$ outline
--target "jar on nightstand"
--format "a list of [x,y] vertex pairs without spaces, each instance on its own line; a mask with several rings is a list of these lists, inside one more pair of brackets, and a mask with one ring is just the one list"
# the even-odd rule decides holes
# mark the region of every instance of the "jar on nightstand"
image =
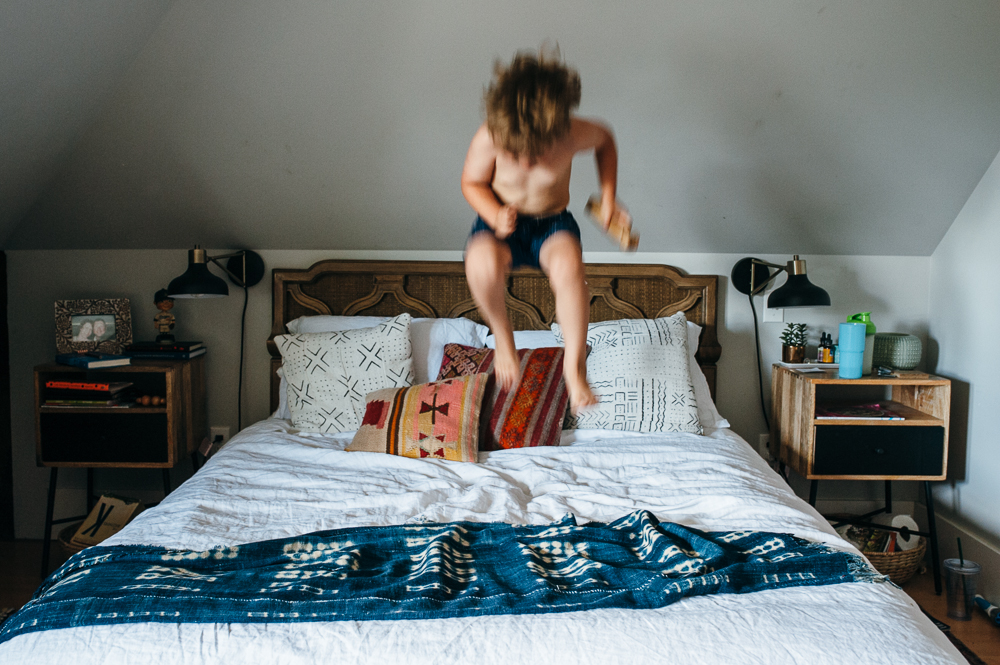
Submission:
[[911,334],[899,333],[875,333],[873,356],[873,365],[891,367],[904,370],[912,370],[920,363],[922,352],[922,344],[919,338]]

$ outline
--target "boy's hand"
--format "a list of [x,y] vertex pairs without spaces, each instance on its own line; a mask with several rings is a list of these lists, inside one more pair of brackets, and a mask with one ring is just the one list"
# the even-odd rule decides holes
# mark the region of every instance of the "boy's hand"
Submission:
[[503,205],[499,210],[495,219],[493,229],[497,239],[502,240],[511,235],[516,228],[518,211],[516,207],[509,205]]

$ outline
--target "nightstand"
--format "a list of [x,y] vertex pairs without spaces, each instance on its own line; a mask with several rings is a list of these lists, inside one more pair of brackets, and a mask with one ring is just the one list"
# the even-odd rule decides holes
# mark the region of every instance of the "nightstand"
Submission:
[[[53,514],[58,469],[62,467],[87,468],[87,513],[94,505],[93,472],[95,468],[162,468],[165,495],[171,492],[169,470],[189,455],[196,470],[198,466],[195,452],[207,433],[204,356],[189,360],[134,360],[130,365],[108,368],[85,370],[59,364],[40,365],[34,368],[36,452],[37,465],[51,468],[45,522],[42,568],[42,578],[47,574],[52,527],[57,524],[81,520],[86,515],[54,520]],[[166,405],[129,407],[60,407],[44,406],[46,380],[105,382],[132,382],[137,393],[166,397]]]
[[[930,482],[946,479],[950,409],[950,380],[918,372],[897,371],[895,377],[863,377],[859,379],[840,379],[836,369],[822,371],[794,369],[775,363],[772,370],[772,404],[771,441],[778,443],[778,460],[811,481],[809,503],[815,506],[818,480],[881,480],[885,482],[885,507],[863,516],[857,521],[863,522],[878,514],[891,512],[891,480],[923,481],[929,530],[918,535],[929,537],[936,592],[941,592],[937,536]],[[862,402],[876,402],[902,416],[904,420],[816,419],[816,406]]]

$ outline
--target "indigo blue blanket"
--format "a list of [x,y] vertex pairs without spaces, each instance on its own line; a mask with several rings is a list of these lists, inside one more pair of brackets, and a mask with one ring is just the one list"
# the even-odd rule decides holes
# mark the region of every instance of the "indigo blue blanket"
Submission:
[[638,511],[613,522],[578,525],[572,515],[543,526],[461,522],[351,528],[204,551],[177,550],[138,545],[94,546],[75,555],[45,581],[31,601],[0,628],[0,642],[26,632],[68,627],[143,622],[250,623],[390,619],[422,619],[481,615],[565,612],[604,608],[659,608],[686,597],[716,593],[742,593],[793,586],[884,581],[861,557],[783,534],[744,531],[707,533],[673,523],[660,522],[650,512]]

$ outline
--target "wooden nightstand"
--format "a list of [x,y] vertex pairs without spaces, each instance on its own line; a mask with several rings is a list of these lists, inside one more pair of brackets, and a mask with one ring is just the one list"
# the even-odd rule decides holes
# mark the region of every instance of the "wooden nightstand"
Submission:
[[[87,513],[94,505],[93,468],[159,468],[163,470],[164,495],[171,492],[169,470],[189,456],[197,470],[195,452],[207,433],[204,360],[202,356],[191,360],[135,360],[129,365],[88,371],[60,364],[37,365],[34,371],[36,441],[36,461],[39,466],[51,467],[43,546],[42,577],[47,574],[52,527],[56,524],[81,520],[86,515],[52,520],[58,469],[62,467],[87,468]],[[127,381],[134,384],[136,393],[166,397],[166,405],[125,408],[103,407],[45,407],[45,382],[50,380],[109,382]]]
[[[863,377],[859,379],[840,379],[836,369],[819,372],[794,369],[775,364],[772,370],[772,404],[771,441],[778,443],[778,460],[811,481],[809,503],[815,506],[818,480],[881,480],[885,482],[885,507],[861,517],[858,521],[866,521],[878,513],[891,512],[891,480],[923,480],[929,531],[918,535],[929,537],[936,590],[941,591],[936,527],[930,482],[946,479],[950,409],[950,380],[920,372],[896,371],[897,377]],[[829,420],[816,418],[816,406],[852,403],[876,402],[902,416],[904,420]]]

